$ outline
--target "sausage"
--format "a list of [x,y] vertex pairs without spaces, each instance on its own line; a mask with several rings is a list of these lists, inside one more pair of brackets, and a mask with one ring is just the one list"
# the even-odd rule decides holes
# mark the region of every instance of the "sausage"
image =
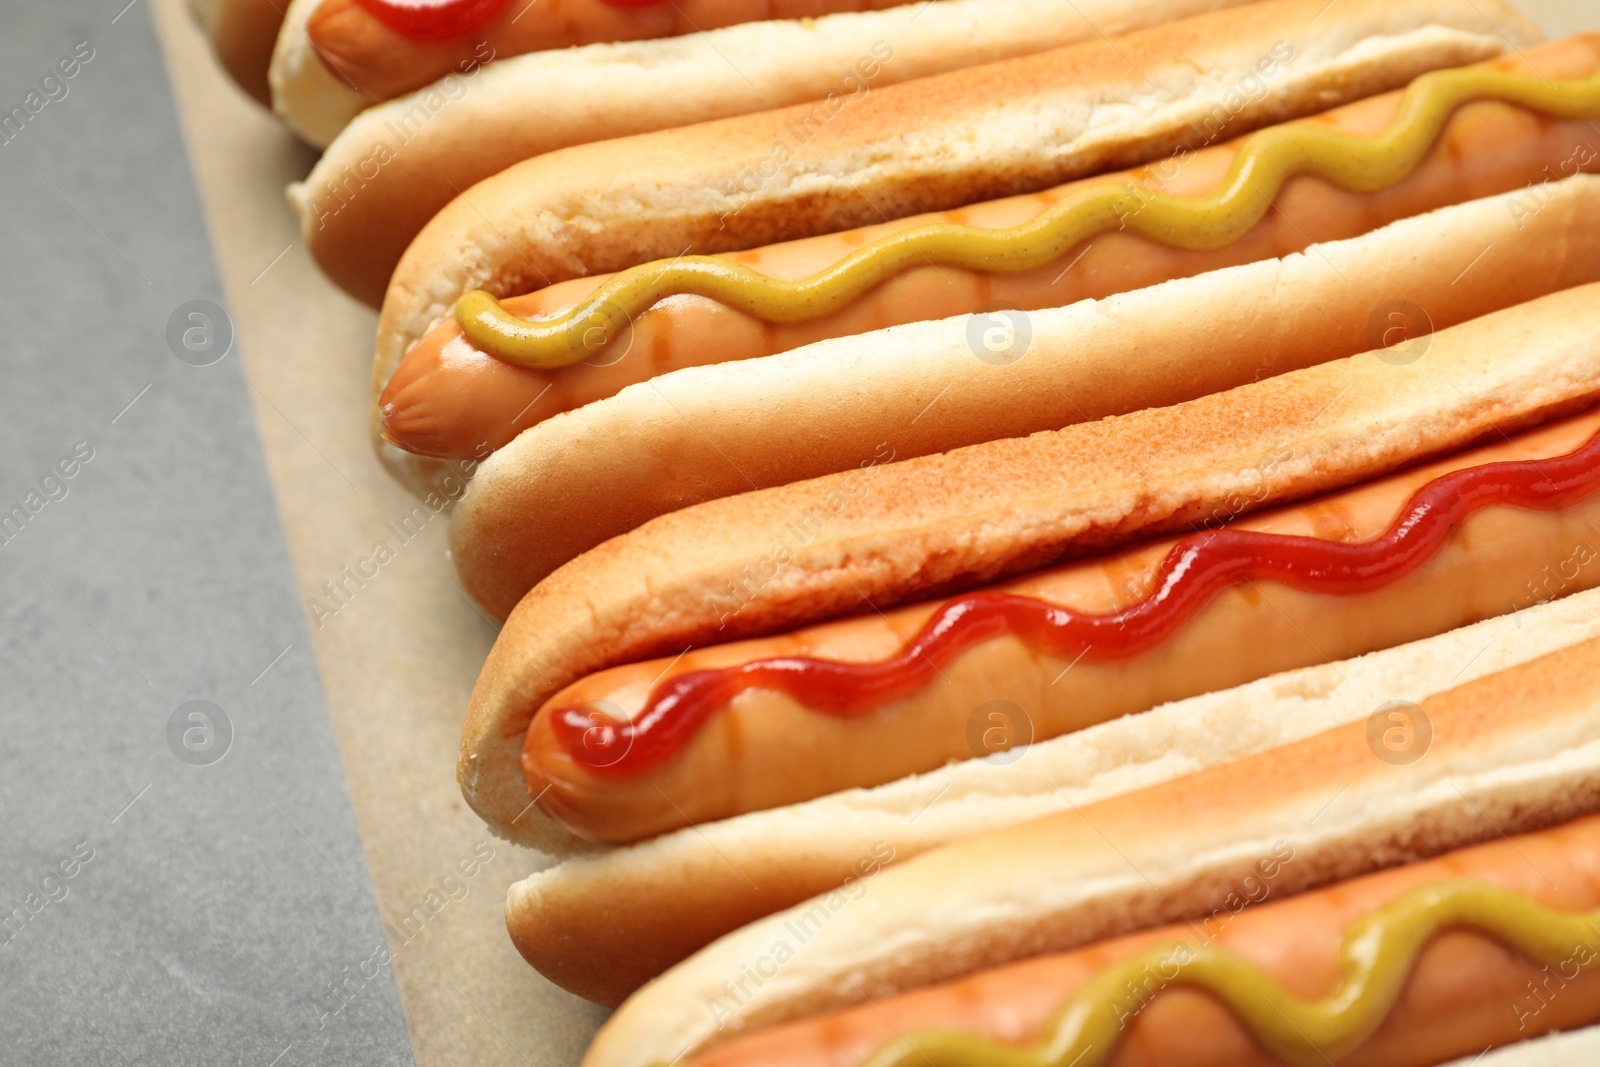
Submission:
[[324,0],[307,21],[306,32],[317,53],[329,67],[374,102],[385,101],[431,84],[472,61],[589,44],[673,37],[752,21],[801,18],[898,6],[906,0],[681,0],[635,5],[593,0],[513,0],[475,32],[444,41],[416,41],[390,29],[356,0]]
[[[1405,643],[1600,583],[1595,546],[1600,537],[1600,494],[1554,512],[1491,506],[1470,515],[1431,560],[1375,590],[1345,595],[1301,591],[1273,581],[1245,581],[1220,592],[1162,642],[1123,658],[1062,660],[1008,633],[990,637],[936,668],[938,678],[865,714],[845,717],[821,713],[772,688],[742,690],[666,761],[625,777],[599,773],[578,761],[555,730],[557,712],[599,704],[614,715],[634,715],[654,685],[697,671],[777,656],[807,656],[850,663],[880,662],[897,654],[941,605],[926,603],[606,670],[579,680],[544,703],[529,729],[522,763],[530,791],[545,812],[580,835],[607,842],[634,841],[676,828],[896,779],[1030,740],[1042,740],[1170,701],[1243,683],[1273,673]],[[1233,528],[1351,542],[1371,541],[1391,526],[1416,490],[1453,470],[1571,454],[1600,430],[1600,412],[1593,412],[1326,497],[1232,523]],[[1142,600],[1173,539],[1100,558],[1044,570],[993,588],[1087,613],[1104,614]],[[1270,485],[1274,457],[1263,457],[1260,479]],[[1215,517],[1222,523],[1232,517],[1223,501]]]
[[[1466,879],[1508,889],[1561,912],[1576,913],[1600,908],[1600,818],[1590,817],[1547,830],[1464,849],[1435,859],[1277,900],[1266,878],[1248,892],[1253,904],[1217,910],[1212,916],[1011,965],[827,1015],[739,1037],[685,1061],[697,1067],[857,1067],[876,1049],[898,1036],[930,1028],[976,1034],[1018,1044],[1035,1041],[1054,1010],[1076,989],[1109,965],[1173,940],[1216,945],[1245,957],[1302,999],[1326,996],[1338,983],[1337,957],[1346,927],[1406,892],[1445,880]],[[1366,1067],[1417,1067],[1475,1055],[1488,1048],[1600,1020],[1600,968],[1548,970],[1481,933],[1464,930],[1442,934],[1423,950],[1392,1013],[1352,1059]],[[1118,1067],[1265,1067],[1275,1063],[1223,1003],[1198,990],[1159,987],[1131,1019],[1109,1064]]]
[[[1553,120],[1506,104],[1484,101],[1462,108],[1420,166],[1396,187],[1374,194],[1348,192],[1312,176],[1293,179],[1285,186],[1275,211],[1240,242],[1216,252],[1182,252],[1127,233],[1105,233],[1047,268],[1013,275],[984,275],[947,268],[923,268],[903,274],[837,314],[794,324],[772,325],[698,296],[675,296],[657,304],[587,362],[549,372],[502,363],[472,347],[451,317],[418,342],[392,375],[378,399],[383,437],[402,449],[442,459],[469,459],[499,448],[534,424],[674,369],[774,354],[827,338],[1002,306],[1029,309],[1062,306],[1233,265],[1287,255],[1313,243],[1356,236],[1406,217],[1600,165],[1600,129],[1586,121]],[[1176,158],[1030,195],[975,204],[967,208],[729,254],[729,258],[783,279],[801,278],[830,266],[852,250],[899,230],[939,220],[990,229],[1013,226],[1033,218],[1070,191],[1091,182],[1131,182],[1174,195],[1201,196],[1215,189],[1237,151],[1237,143],[1200,150],[1181,163]],[[562,282],[503,302],[512,313],[525,317],[569,311],[610,274]],[[1390,93],[1304,120],[1359,135],[1376,135],[1392,120],[1398,95]],[[1600,65],[1596,41],[1578,38],[1549,47],[1541,66],[1553,77],[1582,76]]]

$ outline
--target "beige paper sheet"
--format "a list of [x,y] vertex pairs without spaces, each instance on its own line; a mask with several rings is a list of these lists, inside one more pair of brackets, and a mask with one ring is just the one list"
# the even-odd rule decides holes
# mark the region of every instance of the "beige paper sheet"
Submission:
[[[506,887],[541,863],[541,857],[494,840],[462,800],[453,777],[461,714],[496,628],[459,592],[445,554],[444,517],[402,525],[417,503],[385,474],[374,458],[365,432],[374,313],[342,295],[320,276],[303,248],[281,190],[310,169],[314,156],[222,78],[179,0],[151,0],[184,130],[255,402],[255,409],[381,913],[388,924],[395,973],[420,1067],[575,1065],[604,1011],[552,987],[522,962],[504,933],[503,903]],[[1600,26],[1592,0],[1540,0],[1521,5],[1554,36]],[[393,558],[374,563],[380,541]],[[350,577],[359,565],[375,578]]]

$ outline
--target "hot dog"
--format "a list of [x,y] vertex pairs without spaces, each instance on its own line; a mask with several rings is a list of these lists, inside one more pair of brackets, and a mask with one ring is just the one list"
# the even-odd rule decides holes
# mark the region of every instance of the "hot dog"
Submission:
[[[913,322],[1004,307],[1033,310],[1097,298],[1239,263],[1276,258],[1451,203],[1507,192],[1556,176],[1567,176],[1600,163],[1600,136],[1588,118],[1558,119],[1490,98],[1459,112],[1438,135],[1427,155],[1400,184],[1379,192],[1355,191],[1309,175],[1291,179],[1276,199],[1282,211],[1270,213],[1242,239],[1216,250],[1186,251],[1115,228],[1078,243],[1044,266],[1018,274],[987,274],[923,263],[826,316],[769,324],[713,300],[670,295],[633,316],[628,326],[581,361],[547,370],[496,359],[463,335],[460,322],[448,317],[414,345],[397,366],[379,367],[374,377],[388,380],[374,403],[383,439],[414,454],[449,460],[471,459],[484,448],[499,450],[526,429],[555,414],[613,395],[628,385],[680,368],[764,356],[824,340]],[[1187,156],[1020,197],[727,255],[726,259],[791,282],[828,269],[863,247],[915,227],[941,224],[1005,230],[1035,218],[1081,189],[1103,183],[1126,185],[1175,197],[1202,198],[1216,192],[1242,145],[1234,141]],[[1577,80],[1600,72],[1600,34],[1543,46],[1487,65],[1493,70]],[[1393,126],[1400,93],[1368,99],[1302,122],[1371,139]],[[613,276],[566,281],[503,302],[507,311],[527,320],[569,311]]]
[[[614,1006],[650,979],[739,926],[838,888],[856,895],[859,883],[886,868],[950,842],[1106,799],[1305,738],[1342,723],[1369,720],[1400,695],[1413,702],[1600,635],[1600,590],[1554,598],[1565,581],[1562,560],[1541,571],[1518,611],[1410,644],[1276,675],[1135,714],[1030,746],[996,760],[966,760],[869,790],[858,790],[681,830],[637,845],[567,859],[512,886],[507,902],[507,925],[514,943],[530,964],[555,983],[586,998]],[[1010,742],[1029,727],[1015,709],[996,705],[976,715],[976,754]]]
[[[1117,1040],[1116,1052],[1099,1059],[1091,1053],[1077,1062],[1134,1065],[1274,1064],[1321,1050],[1331,1057],[1358,1053],[1363,1064],[1439,1063],[1502,1045],[1600,1021],[1600,969],[1589,965],[1600,950],[1600,818],[1591,816],[1553,828],[1467,848],[1441,857],[1229,914],[1115,938],[1082,949],[984,971],[963,980],[744,1038],[686,1061],[704,1067],[761,1063],[781,1067],[859,1062],[924,1062],[918,1052],[942,1046],[951,1052],[930,1054],[934,1065],[977,1062],[988,1044],[1038,1047],[1062,1001],[1081,1001],[1115,974],[1131,975],[1134,989],[1121,988],[1093,1007],[1100,1016],[1082,1029]],[[1442,930],[1422,944],[1404,981],[1404,992],[1386,1014],[1375,1007],[1354,1036],[1325,1042],[1272,1025],[1262,1008],[1320,1002],[1318,995],[1341,986],[1339,938],[1364,923],[1417,921],[1429,908],[1480,902],[1510,918],[1531,903],[1539,907],[1534,924],[1576,928],[1576,936],[1551,955],[1520,954],[1500,937],[1473,924]],[[1272,980],[1290,993],[1255,1002],[1237,995],[1226,1000],[1176,980],[1199,961],[1222,959],[1225,952],[1248,964],[1231,973]],[[1291,854],[1287,843],[1263,863],[1269,873]],[[1295,1023],[1330,1018],[1331,1012],[1297,1011]],[[1279,1049],[1263,1048],[1256,1035],[1275,1030]],[[877,1050],[897,1046],[906,1053],[894,1060]],[[935,1043],[934,1032],[961,1036]],[[1223,978],[1218,989],[1241,988]]]
[[283,0],[190,0],[190,10],[210,38],[218,63],[240,88],[263,106],[271,107],[272,103],[268,72],[276,40],[284,19]]
[[[557,697],[565,687],[609,669],[677,655],[756,663],[747,648],[685,652],[694,646],[783,633],[851,613],[920,600],[1203,524],[1215,523],[1377,479],[1399,468],[1458,453],[1490,434],[1513,434],[1600,399],[1599,286],[1589,284],[1476,319],[1433,335],[1423,357],[1408,362],[1384,351],[1347,357],[1176,405],[708,502],[655,519],[555,572],[518,604],[485,666],[468,712],[459,775],[467,799],[497,830],[548,850],[567,839],[535,808],[520,759],[530,737],[563,723],[568,753],[598,744],[589,768],[602,774],[630,735]],[[946,734],[923,736],[900,689],[918,665],[841,683],[764,723],[782,731],[796,718],[820,736],[902,722],[910,728],[885,752],[830,751],[824,760],[795,760],[765,789],[792,789],[777,802],[800,800],[813,773],[835,788],[935,767],[948,755]],[[1285,590],[1249,587],[1239,596],[1263,623],[1261,647],[1247,647],[1227,659],[1264,657],[1255,669],[1195,661],[1206,628],[1159,608],[1147,614],[1155,629],[1139,684],[1151,701],[1184,694],[1161,680],[1198,672],[1193,692],[1308,661],[1287,650],[1310,647],[1294,627],[1311,625]],[[1390,600],[1365,635],[1329,632],[1316,638],[1352,653],[1437,632],[1514,606],[1471,603],[1455,595],[1435,600]],[[1011,657],[986,684],[1041,692],[1082,650],[1056,640],[1028,617],[982,632],[988,639],[1019,631],[1028,637],[1020,669]],[[654,709],[652,724],[680,744],[704,728],[711,745],[730,743],[743,717],[722,705],[768,698],[742,689],[733,675],[711,677],[704,722],[672,710],[676,695]],[[889,618],[891,630],[870,621],[784,639],[785,652],[832,637],[866,636],[826,655],[873,662],[914,647],[928,608]],[[1114,589],[1095,588],[1063,598],[1060,605],[1089,613],[1140,601],[1150,559],[1130,556]],[[1369,534],[1393,523],[1416,483],[1407,483],[1372,521],[1354,518],[1349,502],[1295,520],[1337,539],[1344,521]],[[667,663],[604,679],[614,719],[638,708]],[[1069,709],[1056,732],[1095,720],[1092,707]],[[1557,450],[1578,447],[1587,424],[1571,423]],[[559,788],[539,798],[570,822]],[[852,723],[819,712],[830,707],[865,714]],[[1510,515],[1495,509],[1462,522],[1498,522]],[[1410,557],[1422,577],[1438,556]],[[639,756],[674,754],[643,740]],[[760,753],[760,737],[739,737],[740,746]],[[929,649],[937,674],[951,663]],[[1134,618],[1100,617],[1113,630]],[[912,763],[889,767],[903,747]],[[1330,626],[1342,609],[1324,603]],[[1509,577],[1482,575],[1488,589]],[[973,649],[973,663],[996,662]],[[636,775],[635,761],[616,768]]]
[[[967,733],[973,710],[993,700],[1024,709],[1032,738],[1050,738],[1148,707],[1331,658],[1340,659],[1438,633],[1505,611],[1547,560],[1562,558],[1600,523],[1600,415],[1585,414],[1342,492],[1233,523],[1227,533],[1209,530],[1034,574],[973,594],[651,660],[592,674],[553,695],[534,716],[522,758],[528,786],[542,810],[582,836],[614,844],[927,771],[972,754]],[[1555,479],[1562,463],[1590,474],[1560,496],[1483,496],[1491,511],[1468,513],[1480,479],[1504,488],[1512,478]],[[1598,568],[1575,577],[1573,591],[1600,583]],[[1307,551],[1305,559],[1268,566],[1293,551]]]
[[[1425,0],[1341,2],[1312,23],[1315,7],[1300,0],[1268,0],[1131,33],[885,86],[848,96],[553,151],[518,163],[472,187],[452,176],[454,200],[422,230],[390,277],[400,246],[413,232],[387,204],[416,201],[416,186],[438,187],[431,164],[410,140],[384,151],[334,155],[295,191],[311,251],[330,276],[361,299],[376,301],[389,281],[379,345],[409,347],[466,291],[481,286],[499,296],[686,252],[735,250],[1048,187],[1069,179],[1132,164],[1399,86],[1426,70],[1491,58],[1536,37],[1537,31],[1504,5]],[[882,39],[896,50],[882,70],[900,62],[902,38],[878,34],[831,67],[835,79]],[[489,63],[448,114],[466,114],[497,67]],[[647,114],[676,99],[651,69]],[[771,42],[751,59],[791,69],[792,55]],[[510,138],[475,128],[473,143],[493,153]],[[410,158],[423,162],[419,181],[395,182]],[[386,135],[376,111],[363,124],[379,139]],[[590,121],[577,124],[583,142],[599,135]],[[969,135],[978,128],[988,131],[981,152]],[[547,96],[585,96],[570,84]],[[589,181],[598,172],[611,178],[604,190]],[[946,9],[934,3],[912,26]],[[453,157],[472,164],[478,149]]]
[[[309,245],[317,261],[339,285],[375,307],[405,247],[431,217],[464,190],[516,163],[570,146],[797,105],[792,131],[779,143],[768,139],[738,167],[753,174],[777,143],[791,145],[861,106],[874,93],[901,82],[1129,32],[1243,2],[1224,0],[943,0],[799,20],[752,22],[671,39],[634,41],[510,55],[482,38],[435,83],[377,105],[329,70],[298,34],[283,34],[275,67],[276,105],[293,128],[329,151],[303,184],[292,188]],[[1496,4],[1494,22],[1521,43],[1531,31],[1526,21],[1503,18]],[[519,28],[550,17],[544,4],[516,20]],[[318,4],[312,0],[292,8],[290,24]]]
[[[1600,643],[1589,640],[1408,706],[1412,722],[1429,728],[1424,758],[1389,755],[1365,720],[1154,787],[949,845],[875,875],[855,892],[810,900],[725,937],[636,994],[604,1027],[584,1062],[590,1067],[630,1067],[680,1057],[698,1064],[970,1064],[1015,1055],[1022,1062],[1095,1064],[1325,1062],[1427,1065],[1600,1020],[1600,820]],[[1547,1062],[1549,1046],[1529,1045],[1524,1062]]]

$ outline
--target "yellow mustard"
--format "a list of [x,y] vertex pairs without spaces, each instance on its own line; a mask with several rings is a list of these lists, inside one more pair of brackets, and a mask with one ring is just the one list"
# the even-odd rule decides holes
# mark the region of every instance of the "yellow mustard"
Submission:
[[967,1034],[931,1030],[906,1034],[877,1049],[861,1067],[1098,1067],[1111,1057],[1130,1019],[1163,988],[1181,986],[1211,992],[1238,1017],[1267,1052],[1291,1064],[1319,1067],[1353,1053],[1379,1028],[1399,998],[1419,953],[1438,933],[1463,927],[1485,934],[1541,964],[1589,966],[1600,959],[1600,913],[1561,914],[1505,889],[1464,881],[1444,881],[1409,892],[1352,925],[1344,936],[1340,961],[1341,984],[1321,1001],[1301,1000],[1256,966],[1215,945],[1180,942],[1152,949],[1101,972],[1056,1011],[1038,1043],[1022,1048]]
[[1372,193],[1396,185],[1420,163],[1457,109],[1474,100],[1495,99],[1561,118],[1600,118],[1600,74],[1576,80],[1557,81],[1478,68],[1460,68],[1424,74],[1407,87],[1390,128],[1375,137],[1361,137],[1301,121],[1266,129],[1245,138],[1219,190],[1204,198],[1179,198],[1128,185],[1096,184],[1074,191],[1029,222],[1010,229],[987,229],[935,223],[888,236],[857,250],[828,269],[798,281],[781,281],[721,257],[691,256],[645,264],[616,274],[567,314],[534,321],[513,316],[490,294],[479,289],[461,296],[454,313],[469,341],[504,362],[551,370],[589,358],[639,314],[668,295],[691,294],[706,297],[770,323],[801,322],[837,311],[906,269],[929,264],[990,273],[1015,273],[1043,267],[1097,234],[1122,228],[1179,249],[1202,251],[1223,248],[1243,237],[1263,217],[1286,180],[1298,174],[1315,174],[1349,190]]

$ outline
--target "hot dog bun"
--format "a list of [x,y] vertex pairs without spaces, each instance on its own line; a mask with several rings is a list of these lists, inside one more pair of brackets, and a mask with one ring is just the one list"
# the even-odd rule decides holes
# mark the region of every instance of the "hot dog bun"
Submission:
[[190,10],[209,36],[218,62],[241,89],[265,107],[272,107],[268,70],[279,31],[284,21],[283,0],[190,0]]
[[[1431,724],[1430,746],[1421,760],[1384,760],[1369,739],[1369,722],[1360,721],[1167,783],[945,846],[876,874],[857,898],[835,908],[825,899],[806,902],[726,936],[636,993],[602,1029],[585,1060],[586,1067],[642,1067],[698,1051],[755,1029],[1157,924],[1207,916],[1278,842],[1293,847],[1293,860],[1279,867],[1272,892],[1288,894],[1418,858],[1571,820],[1600,810],[1600,642],[1589,641],[1425,699],[1414,716]],[[791,946],[782,966],[738,987],[735,1010],[723,1015],[707,1008],[728,1001],[730,985],[782,943]]]
[[[409,247],[391,278],[367,251],[380,234],[313,252],[327,271],[360,298],[372,299],[389,280],[377,340],[379,363],[406,349],[472,288],[506,296],[569,278],[695,251],[727,251],[1041,188],[1079,176],[1163,156],[1180,145],[1225,136],[1398,87],[1424,71],[1487,59],[1535,38],[1537,31],[1506,5],[1453,0],[1345,0],[1320,14],[1315,0],[1269,0],[1133,33],[876,89],[822,123],[803,105],[549,152],[479,183],[436,215]],[[1239,84],[1275,55],[1284,56],[1268,93],[1240,99]],[[609,175],[604,189],[593,185],[594,174]],[[1212,120],[1219,107],[1226,119],[1218,130]]]
[[[279,104],[315,138],[342,128],[306,181],[290,188],[311,253],[330,278],[357,298],[376,306],[405,248],[433,216],[465,189],[522,161],[567,147],[817,101],[797,110],[806,116],[793,130],[833,122],[876,92],[895,83],[1098,38],[1086,18],[1117,34],[1234,3],[1241,0],[1148,0],[1127,6],[1104,0],[942,0],[879,11],[825,16],[815,20],[752,23],[669,40],[602,45],[504,58],[445,77],[435,85],[370,109],[352,120],[341,108],[315,119],[304,96],[319,100],[340,88],[316,57],[287,58],[293,43],[285,36],[279,65],[303,70],[317,92],[279,82]],[[739,162],[741,170],[758,164],[776,142],[768,141]],[[788,132],[783,144],[803,134]]]
[[529,963],[565,989],[610,1006],[695,950],[757,918],[860,880],[942,844],[1119,795],[1296,741],[1343,723],[1364,720],[1396,696],[1415,701],[1600,635],[1600,591],[1589,591],[1359,658],[1293,671],[1175,703],[1035,744],[1014,760],[965,762],[868,790],[857,790],[678,831],[638,845],[572,858],[512,885],[506,903],[510,936]]
[[[548,851],[575,844],[529,806],[519,755],[534,710],[563,686],[606,667],[679,652],[689,645],[734,639],[972,586],[1207,519],[1217,502],[1242,491],[1263,454],[1288,454],[1263,492],[1254,481],[1247,511],[1328,491],[1586,406],[1600,396],[1600,285],[1589,285],[1522,304],[1435,334],[1424,358],[1396,366],[1378,353],[1360,354],[1177,405],[715,500],[657,518],[559,569],[521,600],[491,653],[469,706],[458,773],[465,797],[497,832]],[[726,610],[742,568],[761,570],[787,536],[783,566],[747,585]],[[807,540],[784,531],[798,518],[817,519]]]
[[[1500,195],[1390,225],[1363,237],[1317,246],[1305,252],[1026,316],[1030,339],[1020,359],[984,360],[972,337],[989,320],[964,316],[826,341],[776,356],[676,371],[538,424],[482,465],[454,513],[452,555],[467,591],[498,617],[554,569],[609,538],[692,503],[851,469],[889,448],[900,459],[1182,401],[1371,348],[1392,325],[1382,310],[1412,309],[1394,322],[1438,329],[1562,289],[1600,279],[1600,235],[1579,221],[1600,212],[1600,179],[1584,176],[1538,191],[1536,212]],[[1600,132],[1592,132],[1599,161]]]

